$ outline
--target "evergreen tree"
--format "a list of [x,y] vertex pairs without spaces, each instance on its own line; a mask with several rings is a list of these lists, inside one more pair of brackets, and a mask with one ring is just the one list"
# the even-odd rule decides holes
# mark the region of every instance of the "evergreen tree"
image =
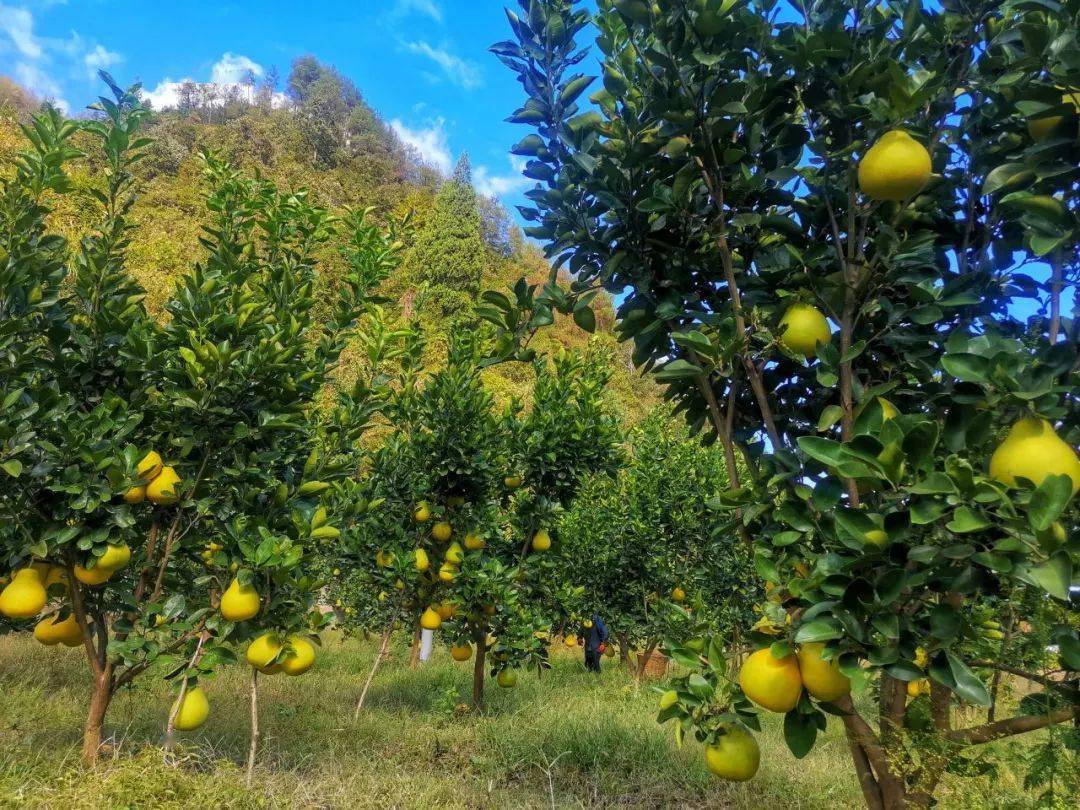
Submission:
[[470,163],[467,155],[462,155],[450,179],[444,182],[435,199],[431,216],[419,236],[413,253],[412,264],[417,277],[427,287],[424,301],[444,315],[456,313],[470,306],[478,291],[486,260],[481,217],[476,193],[472,184]]

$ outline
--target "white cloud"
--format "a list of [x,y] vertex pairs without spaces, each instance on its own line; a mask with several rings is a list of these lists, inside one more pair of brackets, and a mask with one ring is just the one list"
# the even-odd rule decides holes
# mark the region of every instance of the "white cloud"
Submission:
[[445,175],[451,171],[453,159],[448,143],[444,119],[440,117],[430,121],[428,127],[410,128],[398,119],[393,119],[390,123],[392,129],[402,142],[414,148],[425,162],[429,164]]
[[103,46],[99,44],[83,56],[83,60],[88,78],[95,80],[99,70],[106,69],[123,61],[123,57],[118,53],[110,51]]
[[249,75],[257,78],[262,76],[264,72],[262,66],[246,56],[226,52],[217,63],[213,65],[210,81],[215,84],[224,85],[243,82]]
[[[215,91],[222,96],[227,93],[234,93],[250,103],[255,100],[257,89],[243,81],[250,76],[257,79],[263,76],[265,72],[262,66],[247,56],[227,52],[212,66],[209,82],[199,82],[189,76],[178,80],[167,77],[162,80],[152,89],[143,89],[143,96],[156,111],[178,107],[181,87],[187,83],[195,84],[201,89]],[[283,107],[287,100],[283,93],[277,91],[270,101],[273,107]]]
[[425,15],[437,21],[442,21],[443,17],[442,11],[438,3],[433,0],[396,0],[393,10],[394,15],[403,15],[414,11]]
[[44,53],[42,45],[34,33],[33,29],[34,23],[32,14],[28,9],[9,6],[0,3],[0,33],[4,34],[8,42],[1,45],[12,47],[23,57],[33,60],[40,59]]
[[405,47],[409,52],[428,58],[441,68],[444,75],[451,81],[468,90],[474,89],[482,85],[483,81],[480,69],[477,64],[450,53],[447,49],[434,47],[425,41],[405,42]]
[[499,198],[505,195],[522,191],[530,187],[534,182],[523,176],[522,172],[527,162],[523,158],[516,156],[510,156],[512,171],[501,175],[494,174],[484,165],[477,166],[474,172],[474,184],[478,192],[486,196]]
[[50,101],[66,115],[70,110],[70,105],[62,96],[61,88],[52,77],[35,64],[30,62],[17,62],[13,74],[16,82],[29,90],[37,96]]

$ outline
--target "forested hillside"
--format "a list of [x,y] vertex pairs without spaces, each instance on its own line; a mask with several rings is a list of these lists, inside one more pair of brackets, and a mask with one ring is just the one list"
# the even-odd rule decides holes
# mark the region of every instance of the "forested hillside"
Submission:
[[[447,336],[470,311],[477,293],[486,289],[504,289],[524,275],[537,284],[546,278],[550,268],[539,249],[524,238],[500,203],[474,191],[467,155],[462,157],[451,177],[443,178],[387,127],[348,78],[310,56],[295,60],[282,94],[275,91],[276,76],[246,94],[217,92],[212,84],[182,87],[177,108],[157,111],[146,130],[153,142],[147,158],[138,165],[140,194],[132,215],[138,226],[129,254],[130,269],[147,292],[147,308],[159,314],[178,277],[200,258],[199,238],[205,219],[200,152],[211,149],[248,172],[260,174],[284,189],[305,189],[320,203],[338,214],[348,208],[369,208],[381,224],[396,224],[404,246],[402,264],[383,286],[388,310],[402,321],[417,320],[426,334],[429,363],[435,366],[445,354]],[[654,385],[634,371],[626,350],[614,339],[612,304],[602,296],[593,303],[598,327],[592,337],[563,315],[537,335],[534,349],[585,348],[607,357],[612,368],[611,396],[624,419],[637,422],[658,400]],[[38,105],[36,98],[0,76],[0,162],[26,145],[18,127]],[[506,364],[489,373],[489,382],[502,399],[528,396],[528,370],[517,364]],[[58,208],[53,225],[76,245],[87,227],[86,210],[69,201],[82,195],[70,195]],[[72,172],[73,181],[88,188],[92,176],[103,169],[92,151]],[[331,271],[321,282],[333,287],[338,258],[332,245],[322,265]],[[347,379],[355,362],[347,352],[340,372]]]

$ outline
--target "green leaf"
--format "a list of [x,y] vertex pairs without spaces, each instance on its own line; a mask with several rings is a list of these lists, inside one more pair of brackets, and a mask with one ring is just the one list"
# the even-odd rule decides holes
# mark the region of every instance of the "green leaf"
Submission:
[[22,463],[16,459],[12,459],[0,464],[0,469],[3,469],[10,477],[17,478],[22,473],[23,467]]
[[946,652],[945,655],[955,683],[955,692],[961,697],[971,703],[985,707],[990,705],[990,696],[985,686],[979,678],[969,669],[965,663],[950,652]]
[[1027,508],[1027,515],[1029,523],[1035,531],[1042,531],[1048,528],[1062,513],[1072,497],[1072,481],[1068,475],[1062,474],[1053,474],[1046,477],[1038,488],[1032,495]]
[[987,358],[972,354],[960,353],[958,354],[947,354],[942,357],[941,364],[945,371],[962,381],[980,383],[989,383],[990,362]]
[[1047,560],[1040,564],[1026,569],[1018,567],[1017,576],[1024,581],[1041,588],[1054,597],[1067,602],[1070,597],[1070,587],[1072,583],[1072,565],[1068,552],[1062,548]]
[[703,373],[702,369],[686,360],[681,358],[670,362],[654,375],[657,379],[666,382],[682,379],[693,378]]
[[594,311],[588,305],[576,308],[573,312],[573,318],[576,324],[582,329],[590,334],[594,332],[596,327],[596,320]]
[[945,526],[951,531],[957,533],[971,533],[986,530],[993,525],[981,512],[977,512],[963,505],[955,511],[952,520]]
[[822,412],[816,427],[818,432],[823,432],[829,429],[839,421],[843,414],[843,409],[838,405],[828,405]]
[[795,757],[800,759],[812,750],[816,739],[818,728],[814,714],[803,714],[796,708],[786,713],[784,719],[784,737],[789,749]]
[[843,637],[843,630],[835,620],[827,618],[815,619],[800,626],[795,637],[796,643],[803,643],[832,640]]

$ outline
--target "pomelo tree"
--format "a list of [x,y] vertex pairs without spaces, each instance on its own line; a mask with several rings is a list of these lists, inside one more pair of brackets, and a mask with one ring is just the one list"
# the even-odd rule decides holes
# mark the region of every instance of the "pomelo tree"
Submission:
[[[567,353],[546,359],[526,350],[511,357],[500,356],[487,328],[477,319],[472,330],[454,335],[445,367],[424,374],[405,373],[380,413],[396,433],[359,462],[366,472],[360,497],[369,509],[348,524],[344,555],[325,564],[338,572],[330,591],[345,613],[345,624],[383,632],[382,654],[397,623],[413,632],[441,629],[456,659],[473,661],[473,703],[479,708],[484,706],[484,684],[489,671],[509,686],[515,669],[546,666],[548,633],[567,577],[558,564],[557,514],[573,497],[586,474],[614,466],[619,431],[603,400],[606,373],[601,362]],[[482,376],[485,367],[508,360],[529,361],[536,377],[528,409],[513,401],[500,411]],[[487,296],[498,304],[511,300],[500,293]],[[523,286],[517,293],[535,299],[535,292]],[[488,315],[501,318],[498,305]]]
[[627,459],[617,475],[592,477],[559,523],[569,567],[584,590],[584,617],[599,613],[609,627],[613,643],[617,640],[624,663],[637,667],[630,650],[640,650],[642,669],[662,641],[699,645],[702,626],[727,635],[747,622],[750,606],[760,594],[747,545],[731,543],[725,532],[714,536],[715,519],[706,501],[728,487],[722,452],[686,436],[666,409],[658,409],[627,436]]
[[[137,133],[147,112],[139,105],[137,87],[125,92],[104,76],[114,94],[97,104],[98,118],[77,126],[49,110],[25,130],[30,146],[3,187],[4,341],[10,341],[0,417],[6,484],[0,495],[0,548],[15,577],[0,595],[0,611],[22,621],[48,610],[34,634],[42,641],[84,647],[94,682],[84,734],[83,759],[97,759],[106,714],[113,696],[152,667],[161,667],[178,690],[166,733],[195,728],[205,720],[210,706],[198,680],[232,657],[232,645],[268,631],[285,631],[288,641],[266,665],[294,666],[321,622],[310,613],[318,583],[303,574],[305,552],[336,529],[321,502],[332,481],[348,472],[320,460],[316,403],[373,286],[394,260],[394,243],[357,214],[343,219],[348,245],[366,244],[363,254],[347,255],[327,319],[314,317],[318,278],[314,257],[338,224],[302,192],[281,193],[264,180],[246,178],[213,154],[204,156],[208,219],[203,240],[205,255],[177,285],[161,324],[142,308],[142,291],[124,269],[124,253],[135,233],[129,215],[135,192],[131,168],[149,143]],[[47,229],[46,218],[53,195],[73,193],[63,163],[82,157],[70,144],[80,128],[99,151],[102,179],[87,195],[100,214],[98,225],[75,252]]]
[[[1067,611],[1077,550],[1077,328],[1064,306],[1077,280],[1077,19],[1077,3],[884,4],[602,0],[594,17],[572,0],[535,0],[509,16],[515,37],[492,50],[517,73],[529,98],[509,119],[537,129],[514,148],[538,183],[523,214],[556,261],[576,274],[569,301],[600,286],[624,297],[618,311],[620,331],[689,417],[725,450],[732,489],[714,502],[732,534],[753,543],[755,566],[774,594],[754,653],[736,676],[727,649],[715,642],[660,715],[706,742],[710,768],[729,778],[749,778],[757,768],[754,703],[785,713],[785,737],[796,756],[808,752],[829,713],[842,721],[868,807],[929,806],[945,770],[981,744],[1072,720],[1080,714],[1074,675],[1080,665],[1076,618]],[[1056,657],[1029,669],[985,656],[985,637],[1009,608],[1048,604]],[[987,684],[998,670],[1029,681],[1038,691],[1012,716],[961,726],[958,708],[991,703]],[[595,24],[603,77],[585,108],[579,39],[590,23]],[[914,729],[908,695],[929,683],[928,722]],[[878,708],[872,715],[850,700],[850,680],[867,683]]]

